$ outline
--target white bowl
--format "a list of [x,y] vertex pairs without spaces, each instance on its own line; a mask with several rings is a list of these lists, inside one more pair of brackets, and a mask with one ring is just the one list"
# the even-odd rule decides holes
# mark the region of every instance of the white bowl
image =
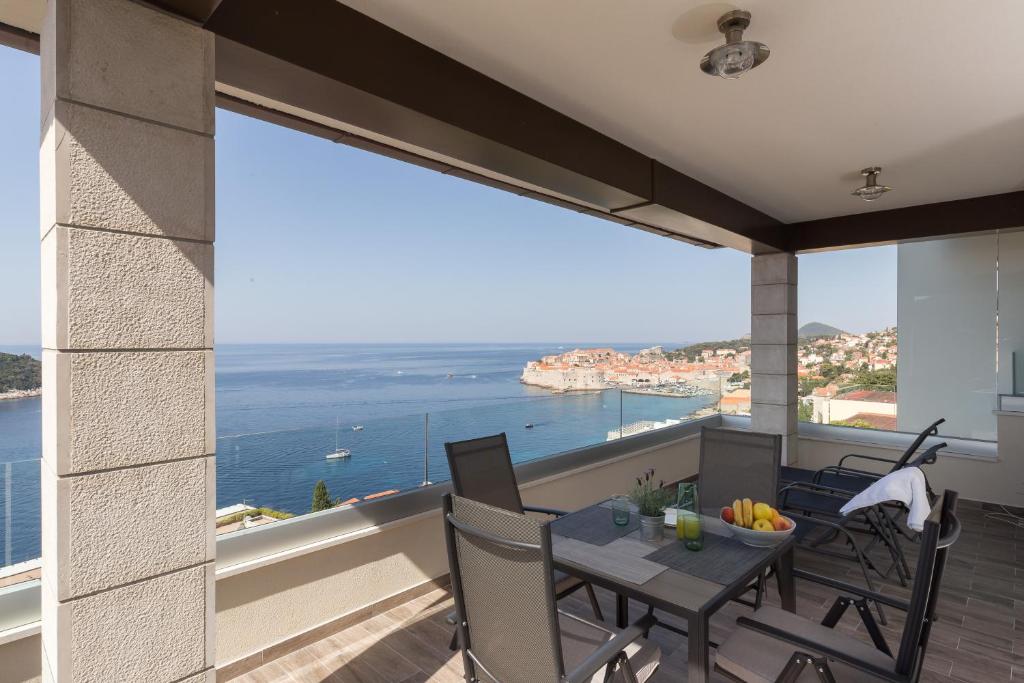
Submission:
[[747,528],[728,523],[723,520],[722,527],[735,536],[738,540],[747,545],[757,547],[773,547],[778,545],[794,532],[796,527],[794,521],[790,518],[782,516],[790,522],[789,529],[781,531],[760,531]]

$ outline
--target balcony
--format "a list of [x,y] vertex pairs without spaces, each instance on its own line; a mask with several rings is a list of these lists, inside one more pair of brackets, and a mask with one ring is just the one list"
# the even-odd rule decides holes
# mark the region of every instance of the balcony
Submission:
[[[597,443],[564,443],[517,461],[516,474],[527,503],[573,510],[621,492],[643,470],[677,482],[698,473],[701,426],[722,426],[779,436],[783,463],[817,470],[852,452],[889,458],[903,451],[920,427],[942,416],[948,427],[923,445],[945,444],[927,473],[935,491],[959,491],[966,528],[952,556],[921,681],[1016,681],[1024,676],[1024,577],[1020,513],[1024,498],[1024,158],[1019,153],[1024,91],[1004,86],[1019,81],[1020,41],[990,41],[992,16],[967,2],[923,9],[883,2],[869,10],[837,3],[763,4],[751,29],[772,45],[772,59],[738,82],[709,78],[700,57],[722,40],[706,3],[597,4],[445,0],[429,11],[418,3],[357,0],[15,0],[0,4],[0,44],[39,56],[40,117],[23,134],[39,147],[39,250],[42,368],[40,453],[3,463],[4,566],[0,579],[0,679],[5,683],[195,683],[216,680],[458,681],[461,663],[446,650],[449,571],[439,510],[447,476],[403,461],[403,481],[382,481],[330,509],[292,518],[218,523],[218,494],[217,467],[248,446],[245,437],[218,439],[214,317],[217,108],[315,138],[331,149],[355,148],[545,205],[614,230],[642,231],[664,245],[737,259],[722,280],[740,288],[749,347],[740,366],[703,373],[701,396],[739,375],[730,392],[686,416],[642,415],[603,421]],[[896,251],[892,308],[898,311],[899,388],[829,386],[851,363],[891,371],[896,338],[872,355],[848,347],[821,349],[820,397],[801,390],[809,369],[798,325],[798,290],[819,291],[797,264],[878,244]],[[738,310],[713,284],[664,296],[663,316],[688,316],[694,304]],[[864,165],[882,163],[896,190],[872,205],[850,195]],[[670,631],[654,631],[667,656],[656,681],[686,676],[685,640]],[[834,593],[801,580],[796,608],[804,617],[819,617]],[[796,561],[832,578],[856,580],[856,566],[801,552]],[[587,295],[585,278],[568,277],[542,304],[558,308]],[[874,308],[857,281],[845,285],[829,304]],[[714,618],[712,640],[726,638],[743,608],[731,604]],[[929,57],[894,27],[926,26]],[[1024,22],[1023,7],[1004,2],[995,14],[1007,26]],[[600,385],[601,376],[564,376],[560,391]],[[11,528],[12,512],[38,511],[39,528]],[[284,220],[273,237],[289,241],[303,227]],[[479,437],[453,416],[450,438]],[[40,546],[15,558],[12,537]],[[882,634],[894,641],[901,621],[894,615]],[[633,376],[633,387],[651,386],[647,372]],[[628,327],[609,306],[611,329]],[[618,253],[598,259],[613,273]],[[882,595],[906,595],[890,580]],[[418,416],[406,429],[419,443]],[[265,476],[269,490],[288,486]]]

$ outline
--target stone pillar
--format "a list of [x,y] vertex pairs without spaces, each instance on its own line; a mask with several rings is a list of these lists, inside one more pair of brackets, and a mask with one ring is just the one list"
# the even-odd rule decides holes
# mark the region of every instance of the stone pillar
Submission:
[[751,296],[751,406],[753,430],[783,435],[782,463],[795,464],[798,458],[797,447],[797,259],[794,254],[776,253],[752,257],[751,274],[752,291]]
[[215,515],[212,297],[214,218],[214,105],[212,36],[196,26],[128,0],[49,0],[41,38],[42,94],[40,169],[42,265],[43,375],[42,539],[43,557],[43,681],[182,683],[213,681]]

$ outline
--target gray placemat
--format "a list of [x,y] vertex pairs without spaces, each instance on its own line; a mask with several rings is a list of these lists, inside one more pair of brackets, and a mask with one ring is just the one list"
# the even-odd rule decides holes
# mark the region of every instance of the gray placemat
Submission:
[[638,549],[639,542],[622,537],[603,546],[597,546],[574,539],[556,535],[552,535],[553,551],[556,558],[570,561],[587,567],[595,571],[638,585],[645,583],[662,572],[666,571],[668,567],[643,559],[640,555],[650,551],[649,545]]
[[595,546],[602,546],[639,529],[639,517],[635,514],[631,514],[629,523],[624,526],[618,526],[613,523],[611,510],[600,506],[592,506],[556,519],[550,523],[552,533],[582,541]]
[[683,542],[671,543],[645,556],[644,559],[667,566],[680,572],[722,585],[732,584],[758,562],[762,562],[773,553],[773,548],[758,548],[746,545],[734,539],[705,533],[703,549],[699,551],[687,550]]

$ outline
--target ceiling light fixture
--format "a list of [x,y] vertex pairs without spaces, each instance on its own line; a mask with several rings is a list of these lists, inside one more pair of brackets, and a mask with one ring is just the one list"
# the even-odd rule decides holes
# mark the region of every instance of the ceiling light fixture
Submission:
[[854,190],[851,194],[859,197],[865,201],[874,201],[883,195],[883,194],[892,190],[889,186],[877,184],[877,176],[881,171],[881,167],[868,167],[861,170],[861,174],[865,177],[865,185]]
[[742,40],[743,31],[750,25],[751,13],[743,10],[733,10],[722,15],[718,21],[718,30],[726,36],[726,44],[709,51],[701,60],[700,67],[705,74],[734,80],[764,62],[769,56],[770,52],[767,46],[758,42]]

